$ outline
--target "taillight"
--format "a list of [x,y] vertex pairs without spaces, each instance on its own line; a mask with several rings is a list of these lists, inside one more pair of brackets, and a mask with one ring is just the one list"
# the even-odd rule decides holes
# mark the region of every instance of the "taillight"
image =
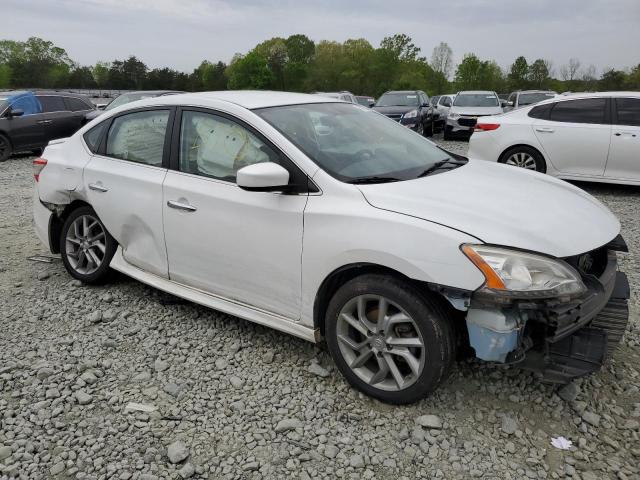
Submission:
[[35,181],[37,182],[39,181],[39,177],[42,171],[47,164],[47,160],[44,158],[36,158],[33,162],[33,172]]
[[475,127],[475,131],[490,131],[498,129],[501,125],[497,123],[476,123]]

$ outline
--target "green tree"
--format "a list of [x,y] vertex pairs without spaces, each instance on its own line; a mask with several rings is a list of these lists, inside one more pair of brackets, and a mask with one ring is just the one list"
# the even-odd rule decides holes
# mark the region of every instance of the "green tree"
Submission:
[[227,69],[227,75],[229,79],[228,85],[230,89],[265,89],[270,87],[274,81],[274,77],[267,63],[267,59],[255,51],[253,51],[244,56],[240,55],[236,55]]
[[464,55],[462,62],[458,66],[455,75],[455,81],[458,90],[469,90],[481,88],[481,84],[483,63],[475,54],[468,53]]
[[396,56],[396,57],[402,61],[409,61],[418,60],[421,49],[414,44],[411,38],[405,34],[396,34],[390,37],[385,37],[381,42],[380,47],[392,51]]
[[12,79],[12,71],[10,66],[5,64],[0,64],[0,88],[5,89],[10,88]]
[[98,61],[91,69],[91,72],[94,80],[98,88],[102,89],[107,87],[109,80],[109,71],[111,65],[107,62],[102,62]]
[[517,90],[524,89],[527,87],[529,68],[526,58],[523,56],[518,56],[512,64],[509,71],[508,78],[509,88],[512,90]]
[[537,59],[529,66],[528,73],[528,79],[535,88],[546,88],[550,80],[550,74],[548,64],[542,59]]
[[603,73],[601,78],[598,83],[599,85],[599,89],[605,91],[610,91],[623,90],[626,82],[626,76],[623,71],[610,68]]

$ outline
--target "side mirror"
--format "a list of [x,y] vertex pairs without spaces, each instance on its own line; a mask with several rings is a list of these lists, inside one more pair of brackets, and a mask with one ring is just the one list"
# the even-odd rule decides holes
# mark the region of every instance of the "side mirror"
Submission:
[[100,104],[97,104],[96,107],[97,110],[105,110],[105,109],[108,104],[104,103]]
[[424,103],[420,106],[426,108],[430,107],[430,103],[426,102],[427,103]]
[[273,191],[281,191],[287,188],[289,181],[289,172],[282,166],[272,162],[263,162],[246,166],[237,171],[236,178],[236,183],[241,188],[250,191],[260,191],[264,192]]
[[514,106],[514,102],[513,101],[509,101],[505,104],[508,106],[512,107]]
[[24,111],[21,109],[14,109],[10,108],[7,113],[8,118],[17,117],[24,115]]

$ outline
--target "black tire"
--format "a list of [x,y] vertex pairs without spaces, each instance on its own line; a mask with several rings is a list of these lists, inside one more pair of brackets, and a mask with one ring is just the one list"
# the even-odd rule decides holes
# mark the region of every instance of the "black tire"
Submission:
[[542,173],[546,173],[547,170],[546,165],[544,158],[539,151],[529,146],[521,145],[512,148],[504,152],[500,157],[499,162],[507,164],[506,163],[509,158],[515,154],[523,154],[531,156],[535,162],[535,171]]
[[424,135],[427,137],[433,137],[434,133],[434,126],[433,122],[430,122],[427,128],[426,126],[424,130]]
[[[339,370],[353,387],[374,398],[392,404],[408,404],[422,399],[437,388],[448,375],[455,358],[455,337],[452,322],[447,317],[444,310],[437,301],[421,293],[410,283],[389,275],[375,274],[366,274],[351,280],[338,289],[328,305],[325,321],[325,333],[329,350]],[[338,317],[344,306],[359,295],[376,295],[383,296],[401,307],[412,319],[424,342],[424,366],[421,373],[408,387],[393,391],[377,388],[364,381],[350,368],[341,351],[338,341]]]
[[443,138],[445,140],[450,140],[454,139],[452,137],[451,129],[447,126],[445,125],[444,129]]
[[12,146],[10,140],[4,135],[0,133],[0,162],[4,162],[4,161],[8,160],[12,153]]
[[416,133],[418,133],[420,135],[424,135],[424,124],[420,123],[419,123],[417,128],[416,129]]
[[[109,266],[111,260],[117,249],[117,243],[104,226],[94,210],[88,206],[83,206],[72,211],[65,221],[62,228],[60,236],[60,250],[63,263],[66,269],[71,276],[87,284],[103,284],[110,278],[113,273]],[[83,216],[89,216],[95,219],[104,232],[104,244],[105,250],[99,267],[94,271],[90,273],[83,273],[76,270],[70,261],[68,250],[67,233],[72,227],[75,220]]]

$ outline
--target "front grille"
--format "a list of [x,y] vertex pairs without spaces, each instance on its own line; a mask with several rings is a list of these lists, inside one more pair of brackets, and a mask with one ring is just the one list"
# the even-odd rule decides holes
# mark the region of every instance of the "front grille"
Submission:
[[402,116],[402,114],[384,114],[388,117],[394,120],[399,122],[401,120]]

